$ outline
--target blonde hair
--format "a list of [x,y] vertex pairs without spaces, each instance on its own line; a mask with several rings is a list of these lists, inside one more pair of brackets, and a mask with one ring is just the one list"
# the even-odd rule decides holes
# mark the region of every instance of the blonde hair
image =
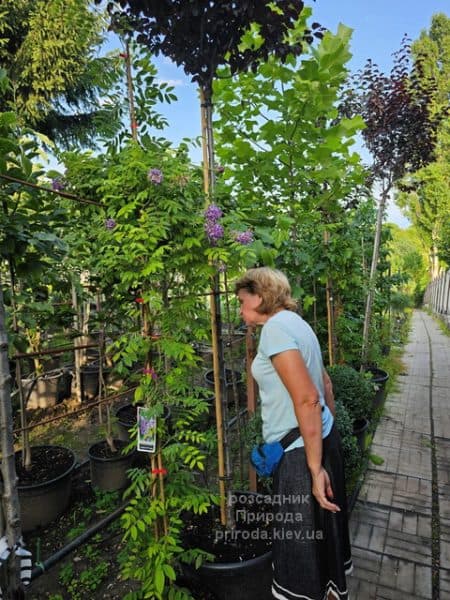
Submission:
[[235,283],[235,292],[236,294],[242,289],[250,293],[261,296],[262,302],[256,311],[261,314],[271,314],[279,308],[295,311],[297,307],[297,303],[291,296],[291,288],[288,279],[281,271],[267,267],[251,268],[239,279]]

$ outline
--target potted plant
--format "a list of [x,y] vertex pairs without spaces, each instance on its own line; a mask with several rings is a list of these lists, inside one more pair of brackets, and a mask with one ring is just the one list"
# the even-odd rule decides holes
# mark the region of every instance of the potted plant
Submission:
[[364,449],[364,439],[369,426],[373,408],[372,405],[372,400],[374,393],[374,389],[369,376],[359,372],[347,365],[332,365],[328,370],[333,386],[335,400],[340,402],[346,409],[352,421],[353,427],[353,433],[357,438],[361,449]]
[[[3,272],[8,274],[8,283],[3,279],[8,331],[15,352],[26,350],[16,343],[25,337],[20,323],[21,315],[26,313],[26,303],[37,299],[29,296],[26,302],[23,293],[28,290],[40,285],[40,276],[48,282],[50,274],[63,259],[66,248],[59,235],[60,230],[67,222],[58,202],[46,191],[41,189],[40,178],[45,173],[35,159],[41,152],[35,137],[20,129],[13,113],[3,113],[0,126],[2,141],[8,140],[3,153],[2,173],[35,185],[19,187],[14,183],[4,182],[3,222],[8,224],[1,232],[0,255]],[[15,467],[18,478],[17,488],[22,509],[21,519],[23,529],[29,529],[49,523],[66,509],[70,494],[72,474],[76,459],[70,449],[57,446],[31,447],[27,424],[27,410],[23,389],[19,394],[20,401],[21,449],[15,456]],[[16,384],[20,389],[22,380],[20,361],[16,361]],[[35,306],[35,316],[50,314],[50,310],[43,311],[43,305]],[[6,431],[14,429],[11,422],[2,425]]]
[[[106,418],[104,430],[104,439],[96,442],[89,447],[88,454],[90,463],[91,485],[95,488],[104,491],[110,492],[123,489],[128,484],[128,471],[131,467],[135,453],[135,449],[129,446],[128,442],[114,437],[113,426],[113,418],[111,414],[111,403],[106,401],[105,406]],[[104,352],[104,330],[102,326],[99,342],[99,359],[97,376],[99,384],[98,394],[100,399],[104,398],[106,388],[103,376]]]

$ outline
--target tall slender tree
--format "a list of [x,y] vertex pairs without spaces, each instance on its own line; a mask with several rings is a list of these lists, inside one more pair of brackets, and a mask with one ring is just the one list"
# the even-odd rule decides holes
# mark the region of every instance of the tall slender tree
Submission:
[[404,38],[400,50],[395,54],[393,68],[389,74],[382,73],[376,64],[369,60],[364,69],[356,75],[351,89],[347,92],[343,107],[345,113],[362,114],[366,126],[362,133],[365,144],[372,155],[372,170],[375,184],[379,187],[380,195],[365,314],[361,358],[362,364],[366,363],[373,301],[380,248],[382,223],[387,202],[395,186],[406,173],[413,172],[432,161],[439,119],[432,115],[430,108],[432,96],[427,88],[420,85],[420,71],[411,61],[410,46],[408,40]]
[[429,246],[429,271],[432,278],[438,276],[441,260],[450,265],[450,245],[449,240],[450,228],[448,224],[450,220],[450,167],[450,114],[449,110],[450,84],[450,18],[443,14],[433,15],[431,26],[428,31],[423,31],[418,39],[412,43],[412,54],[418,76],[419,87],[431,98],[429,104],[430,118],[436,123],[437,129],[436,145],[434,151],[434,160],[428,165],[407,176],[400,182],[397,200]]

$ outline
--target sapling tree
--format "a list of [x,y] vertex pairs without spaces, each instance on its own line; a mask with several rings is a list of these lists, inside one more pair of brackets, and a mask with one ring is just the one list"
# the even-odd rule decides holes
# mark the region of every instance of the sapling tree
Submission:
[[[350,150],[356,133],[363,126],[360,118],[338,118],[336,107],[339,91],[347,76],[346,63],[350,57],[348,46],[351,31],[342,25],[335,35],[328,31],[316,47],[310,47],[301,58],[289,55],[284,62],[272,55],[256,74],[244,73],[233,76],[225,71],[214,85],[217,118],[215,124],[218,142],[218,155],[225,168],[223,176],[233,197],[239,198],[239,205],[260,236],[270,241],[275,249],[277,265],[287,271],[293,284],[295,296],[301,298],[303,312],[316,301],[317,289],[311,291],[306,283],[309,273],[313,272],[317,284],[326,286],[328,301],[329,356],[332,363],[336,352],[333,299],[346,283],[339,274],[347,260],[353,261],[353,251],[349,246],[345,252],[337,252],[332,237],[347,220],[347,212],[358,204],[355,191],[364,179],[358,155]],[[310,11],[306,11],[290,32],[291,39],[302,37]]]
[[427,89],[420,85],[419,73],[416,66],[411,67],[409,42],[404,38],[401,48],[394,56],[394,64],[389,74],[383,74],[371,60],[355,78],[352,88],[348,90],[342,107],[344,114],[361,114],[366,124],[362,134],[365,143],[372,156],[373,161],[371,167],[375,183],[380,189],[380,196],[365,313],[361,359],[363,366],[367,358],[369,335],[376,274],[380,247],[382,223],[387,201],[397,182],[408,172],[412,172],[431,161],[433,152],[437,122],[430,112],[431,97]]
[[[155,2],[143,2],[139,0],[129,0],[119,6],[109,3],[113,28],[128,29],[135,32],[137,41],[148,46],[152,52],[164,54],[185,70],[199,85],[202,111],[204,188],[207,203],[214,198],[215,171],[214,142],[212,123],[212,84],[219,66],[227,63],[232,73],[250,68],[256,70],[259,63],[272,54],[285,58],[289,54],[301,54],[302,42],[297,39],[291,44],[288,33],[292,25],[302,12],[304,5],[301,0],[252,1],[241,4],[231,4],[217,1],[193,3],[186,0]],[[223,523],[231,518],[230,510],[226,511],[225,502],[226,493],[225,484],[230,478],[230,473],[225,473],[222,451],[224,431],[222,413],[225,379],[222,354],[220,305],[218,301],[219,276],[213,278],[213,292],[210,297],[215,383],[216,406],[219,458],[219,483],[221,490],[221,517]],[[311,42],[314,35],[321,35],[320,26],[316,25],[314,34],[310,30],[305,34],[303,42]]]
[[[45,193],[13,183],[3,177],[13,177],[36,183],[42,171],[34,163],[40,151],[33,132],[21,129],[17,123],[16,115],[11,112],[0,112],[0,268],[1,282],[0,305],[0,421],[2,450],[3,508],[8,546],[12,550],[8,565],[8,597],[18,597],[20,574],[16,572],[15,551],[20,541],[20,528],[13,437],[13,419],[11,401],[11,376],[9,371],[8,350],[13,354],[20,346],[20,332],[18,328],[20,297],[17,281],[26,279],[27,274],[41,272],[50,266],[52,259],[60,258],[64,251],[64,245],[53,229],[62,222],[62,213],[54,203],[49,203]],[[31,458],[28,434],[26,427],[26,408],[21,383],[21,363],[17,359],[15,375],[20,395],[22,437],[22,457],[26,466],[30,466]],[[7,88],[9,82],[0,73],[0,91]]]
[[[20,305],[30,301],[20,289],[26,287],[20,283],[27,278],[36,278],[37,274],[50,269],[53,261],[61,259],[66,248],[56,230],[64,224],[63,212],[58,204],[50,202],[45,192],[32,187],[22,186],[2,179],[1,175],[10,176],[37,184],[44,171],[35,164],[40,151],[32,131],[23,130],[18,127],[14,113],[0,113],[0,127],[3,148],[0,161],[0,255],[4,269],[2,286],[5,286],[11,335],[14,349],[21,349],[20,315]],[[23,456],[24,465],[30,466],[31,458],[26,423],[26,411],[25,400],[21,384],[21,370],[20,361],[16,361],[16,379],[20,395]],[[48,305],[43,306],[38,303],[34,307],[35,332],[40,327],[35,323],[45,321],[44,315],[48,314]]]

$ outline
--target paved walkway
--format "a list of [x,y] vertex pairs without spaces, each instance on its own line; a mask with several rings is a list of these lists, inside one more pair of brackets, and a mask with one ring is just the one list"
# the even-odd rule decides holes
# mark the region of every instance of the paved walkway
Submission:
[[386,401],[385,410],[374,437],[372,452],[385,460],[379,467],[371,463],[351,518],[351,531],[355,569],[348,581],[351,600],[450,599],[450,338],[444,335],[430,316],[420,311],[414,311],[412,328],[403,359],[406,371],[398,379],[398,391],[389,395]]

